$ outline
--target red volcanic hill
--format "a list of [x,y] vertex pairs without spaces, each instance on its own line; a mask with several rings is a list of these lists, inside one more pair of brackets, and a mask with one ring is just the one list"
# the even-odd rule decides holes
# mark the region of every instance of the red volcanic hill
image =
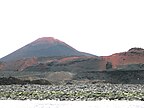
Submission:
[[29,44],[23,47],[8,55],[2,58],[1,61],[13,61],[26,58],[39,57],[44,57],[61,56],[87,56],[89,55],[90,57],[90,54],[85,53],[81,52],[78,51],[67,44],[57,39],[55,39],[52,37],[42,37],[44,38],[40,38]]
[[[143,69],[142,64],[144,64],[144,49],[140,48],[132,48],[130,49],[126,52],[118,53],[108,56],[103,57],[101,58],[105,59],[105,61],[111,62],[114,69],[120,69],[122,68],[129,69],[127,68],[131,69],[129,68],[134,69],[134,67],[137,71],[138,67]],[[137,64],[137,68],[136,66]]]

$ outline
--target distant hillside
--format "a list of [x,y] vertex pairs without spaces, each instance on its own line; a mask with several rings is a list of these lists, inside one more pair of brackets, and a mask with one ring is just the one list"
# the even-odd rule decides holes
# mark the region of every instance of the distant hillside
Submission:
[[14,77],[26,80],[30,80],[45,79],[52,82],[56,82],[58,83],[61,81],[82,80],[95,80],[99,82],[120,83],[144,84],[144,49],[140,48],[132,48],[126,52],[124,52],[113,54],[109,56],[103,56],[99,57],[95,56],[84,56],[80,55],[76,56],[48,56],[23,58],[15,61],[0,62],[0,77]]
[[104,56],[100,57],[94,56],[84,56],[80,55],[76,56],[52,56],[44,57],[46,56],[37,57],[33,57],[25,58],[14,61],[5,62],[0,64],[0,70],[17,71],[64,71],[75,72],[94,71],[116,70],[144,70],[144,49],[136,48],[132,48],[126,52],[117,53],[109,56]]
[[108,71],[117,70],[144,70],[144,49],[140,48],[132,48],[126,52],[117,53],[109,56],[97,57],[66,57],[59,59],[50,60],[46,62],[42,62],[37,64],[36,65],[25,68],[24,70],[29,71],[65,71],[78,72],[95,71],[101,71],[110,70]]
[[83,56],[79,57],[65,57],[58,59],[48,60],[42,61],[44,62],[39,62],[39,63],[28,67],[23,70],[24,71],[38,71],[45,72],[47,71],[51,72],[56,71],[54,72],[58,71],[62,71],[75,72],[83,72],[90,71],[105,70],[106,64],[107,62],[103,60],[99,57],[86,57]]
[[21,48],[6,56],[1,59],[0,60],[1,61],[13,61],[21,59],[36,57],[42,57],[59,56],[91,56],[91,54],[80,52],[73,48],[67,44],[57,39],[55,39],[52,37],[42,37],[44,38],[40,38],[29,44]]
[[118,53],[108,56],[102,57],[103,59],[111,63],[113,67],[113,69],[129,69],[131,70],[144,69],[144,64],[143,66],[144,62],[144,49],[140,48],[132,48],[130,49],[126,52]]

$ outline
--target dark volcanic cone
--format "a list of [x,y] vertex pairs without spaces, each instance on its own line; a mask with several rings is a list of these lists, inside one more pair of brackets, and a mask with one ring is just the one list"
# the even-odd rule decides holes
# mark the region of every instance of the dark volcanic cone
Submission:
[[91,54],[88,54],[81,52],[78,51],[67,44],[57,39],[55,39],[52,37],[42,37],[44,38],[40,38],[33,42],[23,47],[8,55],[2,58],[1,61],[12,61],[26,58],[37,57],[44,57],[61,56],[82,56],[87,55],[87,56]]

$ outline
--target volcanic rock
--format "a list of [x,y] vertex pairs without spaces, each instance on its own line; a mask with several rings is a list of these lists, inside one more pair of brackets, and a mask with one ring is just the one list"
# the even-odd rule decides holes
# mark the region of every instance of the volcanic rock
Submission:
[[86,53],[80,52],[73,48],[67,44],[59,40],[52,37],[42,37],[44,38],[40,38],[29,44],[21,48],[6,56],[1,59],[1,61],[6,61],[4,62],[10,61],[14,61],[27,58],[38,57],[46,57],[63,56],[91,56],[91,55]]

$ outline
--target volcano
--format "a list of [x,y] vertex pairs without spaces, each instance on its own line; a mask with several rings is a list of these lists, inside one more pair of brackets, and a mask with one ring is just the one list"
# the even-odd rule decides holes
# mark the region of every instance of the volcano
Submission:
[[91,54],[89,54],[82,52],[78,51],[64,42],[61,41],[52,37],[43,37],[41,38],[40,38],[21,48],[2,58],[1,61],[5,61],[3,62],[9,61],[13,61],[27,58],[38,57],[46,57],[63,56],[91,56]]

